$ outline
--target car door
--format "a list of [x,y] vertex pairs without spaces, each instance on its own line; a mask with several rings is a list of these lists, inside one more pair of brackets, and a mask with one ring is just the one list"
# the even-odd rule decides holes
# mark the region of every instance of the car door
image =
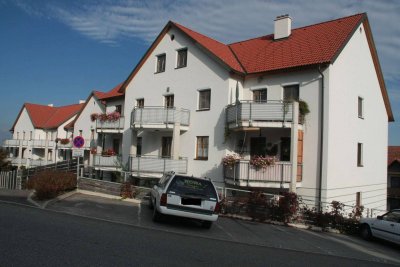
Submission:
[[399,243],[400,243],[400,211],[392,211],[387,213],[382,216],[379,216],[377,221],[372,225],[372,229],[373,233],[376,237],[379,237],[392,242]]

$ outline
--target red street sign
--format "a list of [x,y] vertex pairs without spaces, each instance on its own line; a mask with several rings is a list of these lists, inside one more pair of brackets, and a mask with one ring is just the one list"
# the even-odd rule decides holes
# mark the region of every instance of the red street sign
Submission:
[[83,147],[85,142],[83,137],[79,136],[76,136],[73,140],[73,144],[75,148],[81,148]]

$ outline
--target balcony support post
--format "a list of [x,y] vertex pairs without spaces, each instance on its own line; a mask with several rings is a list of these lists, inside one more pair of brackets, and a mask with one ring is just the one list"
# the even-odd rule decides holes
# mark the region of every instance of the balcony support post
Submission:
[[130,154],[131,156],[135,156],[137,153],[137,131],[132,129],[131,133],[131,137]]
[[175,121],[173,130],[172,147],[172,159],[177,160],[179,159],[179,155],[180,139],[180,122],[176,122]]
[[19,157],[18,164],[18,168],[20,168],[22,164],[22,155],[23,157],[22,153],[23,155],[22,148],[22,140],[19,144],[18,159]]
[[299,103],[295,100],[292,105],[293,105],[292,119],[291,132],[291,146],[290,155],[292,167],[289,191],[292,192],[296,193],[297,172],[297,168],[298,146],[298,127],[299,107]]

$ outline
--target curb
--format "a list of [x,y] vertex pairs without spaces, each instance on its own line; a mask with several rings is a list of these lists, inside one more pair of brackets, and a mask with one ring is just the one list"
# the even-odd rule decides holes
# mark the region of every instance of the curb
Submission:
[[75,194],[79,193],[81,194],[95,196],[104,198],[111,199],[128,202],[136,204],[141,204],[142,200],[132,199],[122,199],[121,197],[117,196],[110,195],[102,193],[95,192],[85,190],[77,189],[58,196],[56,198],[48,200],[44,202],[36,201],[32,198],[34,194],[34,191],[31,192],[26,200],[35,206],[39,208],[44,209],[49,205],[67,198]]

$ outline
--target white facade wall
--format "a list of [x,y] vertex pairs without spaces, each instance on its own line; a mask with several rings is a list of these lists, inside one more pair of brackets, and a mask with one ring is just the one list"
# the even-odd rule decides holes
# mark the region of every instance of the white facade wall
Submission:
[[[188,158],[188,175],[205,176],[223,183],[221,160],[225,154],[224,139],[224,130],[225,122],[224,107],[229,103],[230,91],[236,87],[230,88],[228,71],[213,60],[177,30],[172,28],[163,38],[136,75],[127,88],[125,98],[125,118],[125,128],[123,142],[123,161],[127,162],[130,151],[131,134],[130,125],[130,114],[136,104],[136,99],[144,98],[144,106],[164,106],[164,94],[174,94],[174,107],[190,109],[190,124],[188,132],[181,132],[180,139],[180,156]],[[172,131],[165,132],[159,131],[155,136],[154,131],[141,132],[138,136],[142,135],[143,145],[143,154],[161,155],[161,136],[172,136]],[[209,136],[209,155],[208,160],[195,160],[196,146],[196,136]],[[211,107],[209,111],[196,111],[198,107],[198,94],[200,89],[211,89]],[[187,67],[176,69],[177,49],[188,48]],[[166,67],[165,72],[155,74],[156,68],[156,55],[166,53]],[[176,37],[171,40],[172,33]]]
[[[356,192],[362,192],[362,204],[369,208],[386,209],[387,169],[388,118],[367,41],[364,28],[360,26],[354,34],[335,62],[329,67],[329,81],[326,92],[328,101],[325,137],[326,141],[326,163],[324,167],[324,201],[329,202],[341,196],[342,201],[350,205],[356,204]],[[357,143],[363,143],[363,167],[357,167]],[[358,97],[362,97],[364,101],[364,119],[359,119],[358,114]]]
[[88,101],[88,102],[84,107],[79,116],[75,122],[74,127],[74,136],[78,136],[80,134],[80,130],[82,130],[82,135],[85,140],[90,140],[92,130],[94,130],[94,139],[97,139],[97,134],[95,130],[96,128],[96,121],[91,121],[90,115],[93,113],[102,113],[105,111],[104,106],[97,98],[92,95]]
[[[16,124],[14,128],[13,139],[25,140],[29,140],[30,136],[30,132],[35,132],[36,135],[35,129],[32,123],[26,108],[24,108]],[[24,131],[25,133],[25,138],[23,138],[24,136]]]

